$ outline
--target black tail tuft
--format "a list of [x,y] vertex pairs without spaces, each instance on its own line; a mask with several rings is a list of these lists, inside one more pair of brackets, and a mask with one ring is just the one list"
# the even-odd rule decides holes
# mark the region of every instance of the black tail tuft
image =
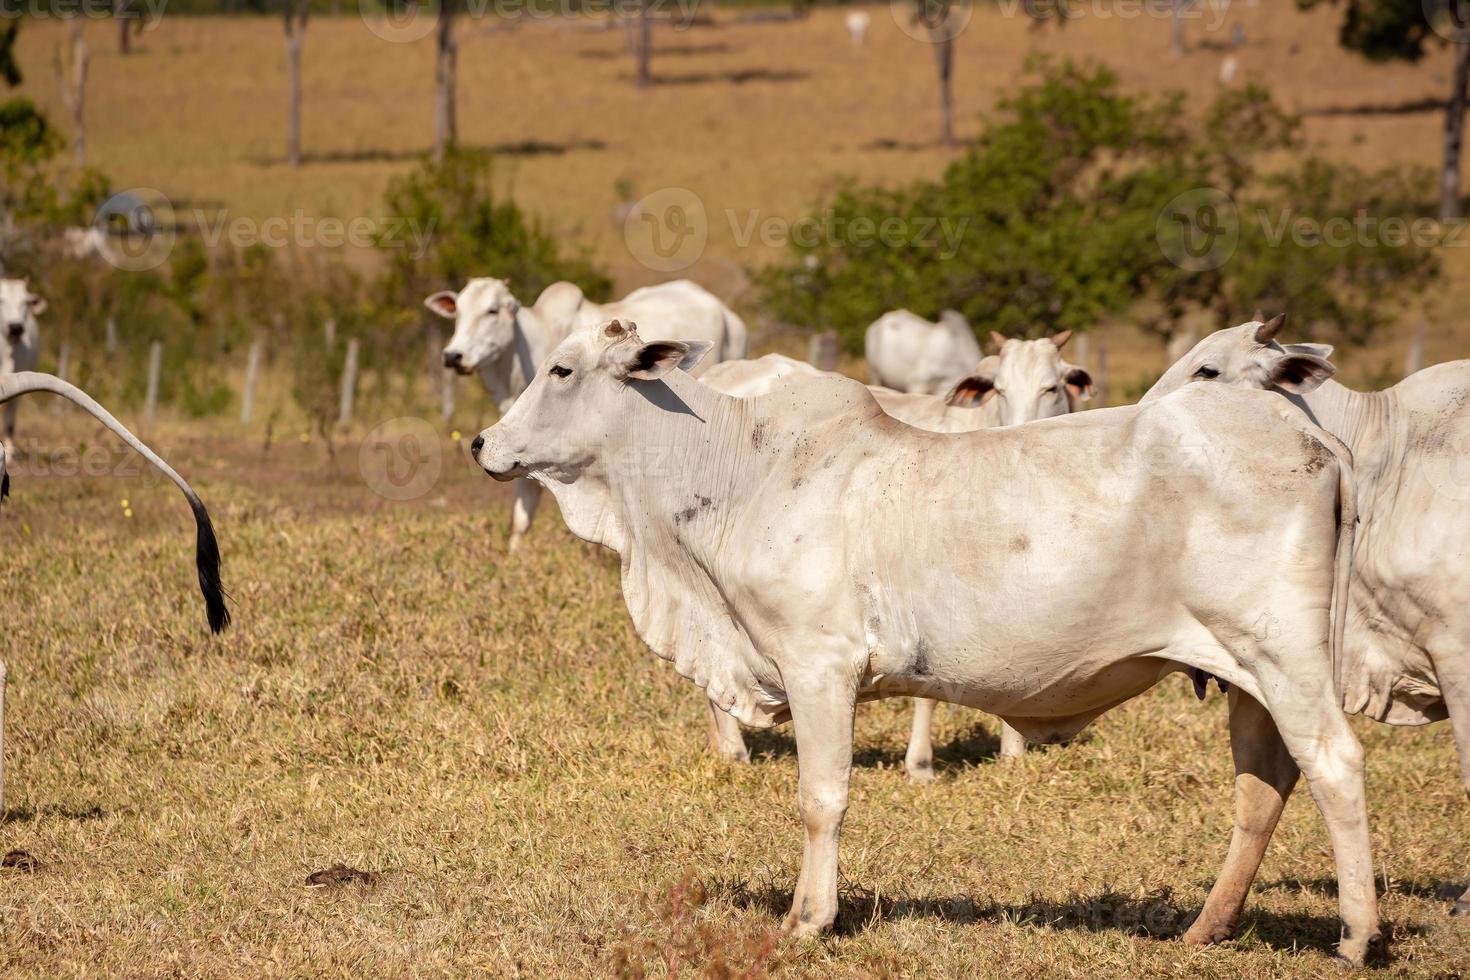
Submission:
[[10,481],[8,473],[0,473],[0,501],[10,496]]
[[205,600],[209,624],[213,633],[220,633],[230,623],[230,615],[225,603],[225,594],[222,588],[220,576],[220,555],[217,541],[210,517],[202,502],[196,497],[191,497],[190,504],[195,516],[197,531],[196,558],[200,588]]

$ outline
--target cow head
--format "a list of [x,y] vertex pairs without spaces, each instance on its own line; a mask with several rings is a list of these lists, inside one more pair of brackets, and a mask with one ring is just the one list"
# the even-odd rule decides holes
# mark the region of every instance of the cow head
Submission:
[[959,381],[946,396],[948,404],[958,406],[993,405],[997,425],[1012,425],[1067,414],[1092,396],[1093,382],[1086,369],[1064,362],[1059,353],[1072,331],[1065,331],[1047,339],[1030,341],[1006,338],[992,332],[992,339],[999,348],[999,354],[984,358],[975,372]]
[[429,296],[424,304],[436,314],[455,321],[455,330],[449,343],[443,350],[444,365],[463,374],[471,374],[483,363],[494,360],[510,349],[514,342],[516,317],[521,307],[510,291],[508,281],[489,277],[472,279],[458,293],[442,291]]
[[8,362],[12,359],[14,351],[21,347],[35,348],[38,338],[38,323],[36,317],[45,311],[47,305],[45,300],[31,292],[25,279],[2,279],[0,283],[0,351],[5,354],[4,360]]
[[1275,338],[1285,324],[1285,315],[1266,321],[1256,319],[1232,328],[1223,329],[1205,338],[1168,369],[1144,397],[1143,401],[1150,401],[1195,381],[1214,381],[1238,386],[1280,391],[1300,395],[1310,393],[1335,374],[1335,366],[1328,360],[1333,350],[1332,346],[1315,344],[1279,344]]
[[663,398],[642,382],[653,382],[677,368],[689,371],[713,345],[704,341],[641,341],[634,324],[613,320],[594,330],[578,331],[560,344],[549,356],[523,395],[497,424],[481,433],[471,444],[473,456],[489,475],[502,481],[522,476],[538,476],[564,484],[573,483],[602,454],[618,422],[627,420],[640,402]]

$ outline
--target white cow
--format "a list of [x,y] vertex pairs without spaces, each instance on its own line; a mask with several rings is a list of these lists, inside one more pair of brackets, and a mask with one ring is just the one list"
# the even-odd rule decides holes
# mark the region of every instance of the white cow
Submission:
[[[719,360],[746,357],[747,333],[745,323],[718,298],[691,281],[681,280],[638,289],[616,303],[598,305],[586,300],[580,288],[569,282],[557,282],[545,288],[532,308],[524,308],[513,295],[506,280],[485,277],[470,280],[460,292],[442,291],[429,296],[424,303],[434,313],[455,321],[455,332],[443,352],[444,364],[462,374],[478,373],[500,412],[505,413],[524,390],[546,355],[575,329],[599,324],[608,315],[630,317],[646,324],[651,337],[690,336],[713,343]],[[515,551],[530,528],[540,499],[540,488],[526,480],[514,483],[510,551]]]
[[[0,353],[0,375],[33,370],[37,365],[39,354],[39,330],[37,316],[44,313],[47,305],[45,300],[31,291],[25,279],[0,279]],[[13,454],[18,404],[11,403],[5,406],[3,437],[3,449],[6,454]]]
[[[47,392],[59,395],[73,402],[93,416],[168,477],[185,494],[196,523],[196,566],[199,585],[205,601],[208,621],[212,631],[219,634],[230,620],[220,579],[218,545],[209,515],[202,501],[186,481],[161,458],[137,438],[101,406],[78,388],[51,375],[26,372],[0,375],[0,403],[9,404],[22,395],[35,392]],[[0,812],[4,806],[4,772],[3,745],[6,668],[0,659]],[[10,483],[4,460],[4,454],[0,454],[0,501],[9,495]]]
[[[1357,508],[1362,524],[1355,553],[1343,663],[1338,674],[1344,708],[1394,725],[1418,725],[1449,718],[1453,727],[1464,785],[1470,793],[1470,360],[1430,366],[1382,392],[1359,392],[1332,381],[1331,346],[1277,343],[1284,316],[1263,323],[1259,319],[1207,336],[1164,374],[1143,400],[1150,401],[1196,380],[1275,390],[1306,412],[1311,421],[1339,437],[1352,450],[1357,480]],[[1453,906],[1457,914],[1470,914],[1469,890]]]
[[[973,371],[944,395],[908,394],[877,386],[868,387],[885,413],[912,426],[934,432],[969,432],[1000,425],[1018,424],[1075,412],[1093,394],[1093,381],[1084,368],[1064,362],[1059,352],[1072,335],[1069,330],[1047,339],[1028,341],[991,333],[999,354],[983,358]],[[725,394],[745,398],[766,394],[784,380],[837,376],[783,355],[773,354],[751,361],[730,361],[708,369],[701,380]],[[905,761],[906,774],[917,782],[934,780],[932,730],[935,700],[918,699]],[[716,752],[727,759],[746,760],[749,755],[737,724],[711,705],[711,737]],[[1001,758],[1017,758],[1025,753],[1025,741],[1020,732],[1002,722]]]
[[[752,400],[727,397],[683,373],[709,348],[707,342],[643,342],[632,328],[614,322],[565,339],[512,410],[471,444],[477,462],[498,481],[528,476],[550,489],[573,533],[619,552],[624,598],[640,638],[740,722],[762,728],[792,719],[799,758],[799,808],[806,832],[804,859],[785,928],[801,936],[828,929],[837,915],[838,840],[848,798],[855,704],[875,697],[928,695],[998,714],[1037,742],[1070,738],[1099,715],[1179,670],[1202,670],[1230,682],[1232,750],[1240,773],[1304,772],[1333,842],[1343,925],[1340,954],[1357,964],[1380,942],[1363,780],[1363,753],[1334,695],[1332,663],[1342,618],[1333,607],[1336,582],[1347,574],[1352,537],[1351,486],[1334,448],[1287,421],[1268,394],[1198,385],[1160,402],[965,434],[925,433],[885,416],[866,388],[849,380],[813,379]],[[1216,938],[1208,921],[1189,930],[1190,941]]]
[[871,383],[903,392],[921,394],[939,394],[945,392],[980,361],[981,350],[965,318],[956,311],[945,310],[937,323],[930,322],[905,309],[886,313],[868,327],[865,334],[865,351]]

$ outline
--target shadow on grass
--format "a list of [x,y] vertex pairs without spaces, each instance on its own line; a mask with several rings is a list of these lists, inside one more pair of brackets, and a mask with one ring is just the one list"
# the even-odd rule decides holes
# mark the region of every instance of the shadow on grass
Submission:
[[679,74],[669,73],[657,73],[652,79],[652,84],[659,86],[714,84],[726,84],[741,85],[750,82],[789,82],[802,81],[810,78],[810,72],[793,69],[775,69],[755,68],[708,72],[696,72]]
[[[833,933],[838,936],[856,936],[881,924],[909,919],[927,919],[960,924],[1010,924],[1066,932],[1113,933],[1176,943],[1198,915],[1198,906],[1176,902],[1168,888],[1142,898],[1103,891],[1094,895],[1055,899],[1037,896],[1023,903],[984,902],[968,896],[881,897],[870,891],[845,883],[839,896],[839,914]],[[1341,926],[1337,916],[1281,915],[1248,909],[1237,935],[1243,940],[1283,951],[1310,949],[1330,956],[1335,953]],[[737,908],[781,919],[790,908],[794,892],[768,884],[752,889],[745,881],[715,880],[711,892],[725,897]],[[1397,929],[1400,934],[1418,934],[1422,929]]]
[[[941,773],[960,770],[969,765],[995,761],[999,758],[1000,741],[983,724],[977,723],[954,740],[935,747],[934,759],[936,772]],[[796,740],[789,725],[777,729],[745,730],[744,734],[752,759],[796,757]],[[903,769],[905,750],[887,746],[863,746],[854,752],[854,766],[858,768],[878,768]]]
[[41,818],[57,818],[80,822],[100,819],[109,815],[100,805],[94,804],[83,807],[71,807],[52,804],[47,804],[38,809],[30,807],[6,808],[0,815],[0,825],[7,825],[15,823],[29,823]]
[[[598,139],[572,140],[558,143],[532,139],[477,147],[462,143],[463,148],[482,150],[496,156],[517,157],[558,156],[577,151],[599,151],[607,149],[607,143]],[[364,148],[352,150],[329,151],[304,154],[303,164],[407,162],[419,160],[427,155],[428,150],[392,150],[381,148]],[[268,165],[280,165],[285,162],[278,157],[258,162]]]
[[[668,56],[692,56],[728,53],[733,50],[729,44],[721,42],[704,44],[691,44],[660,46],[655,45],[650,54],[653,60]],[[577,51],[577,57],[589,60],[620,60],[633,58],[632,54],[620,49],[616,50],[599,48]]]
[[[1393,879],[1385,890],[1380,877],[1377,881],[1378,895],[1392,894],[1421,899],[1454,903],[1466,889],[1465,881],[1426,880],[1420,879]],[[1267,882],[1258,882],[1252,890],[1258,892],[1282,892],[1292,894],[1307,893],[1336,899],[1338,892],[1338,884],[1335,878],[1318,877],[1309,879],[1285,878]]]
[[1447,101],[1439,98],[1428,97],[1395,103],[1361,103],[1356,105],[1316,107],[1303,109],[1301,114],[1305,116],[1365,116],[1404,115],[1426,113],[1441,113],[1447,109]]

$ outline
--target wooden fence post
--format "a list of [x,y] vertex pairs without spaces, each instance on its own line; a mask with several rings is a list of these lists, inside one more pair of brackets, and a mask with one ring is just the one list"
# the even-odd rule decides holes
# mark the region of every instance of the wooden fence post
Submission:
[[1098,345],[1097,358],[1097,370],[1094,375],[1097,406],[1101,408],[1109,407],[1108,376],[1108,365],[1107,346],[1105,341],[1100,340]]
[[1426,326],[1422,319],[1415,327],[1410,339],[1406,356],[1404,372],[1406,376],[1414,374],[1423,368],[1425,356]]
[[334,319],[329,318],[324,321],[323,326],[324,345],[328,355],[334,350],[336,333],[336,323]]
[[[71,365],[70,342],[64,340],[61,344],[59,353],[57,375],[61,380],[70,381]],[[51,400],[51,414],[60,416],[65,399],[55,398]]]
[[118,341],[116,321],[114,317],[108,317],[105,324],[105,351],[109,354],[115,353],[118,348]]
[[255,404],[256,390],[262,354],[262,342],[258,338],[253,341],[249,350],[240,419],[242,425],[247,425],[251,422]]
[[150,423],[154,421],[156,414],[162,363],[162,343],[156,340],[151,343],[144,416],[146,421]]
[[352,422],[359,363],[359,339],[350,337],[347,344],[341,387],[338,424],[345,427]]
[[812,365],[824,371],[836,371],[839,352],[839,339],[835,331],[829,330],[813,335],[809,343],[808,360]]

